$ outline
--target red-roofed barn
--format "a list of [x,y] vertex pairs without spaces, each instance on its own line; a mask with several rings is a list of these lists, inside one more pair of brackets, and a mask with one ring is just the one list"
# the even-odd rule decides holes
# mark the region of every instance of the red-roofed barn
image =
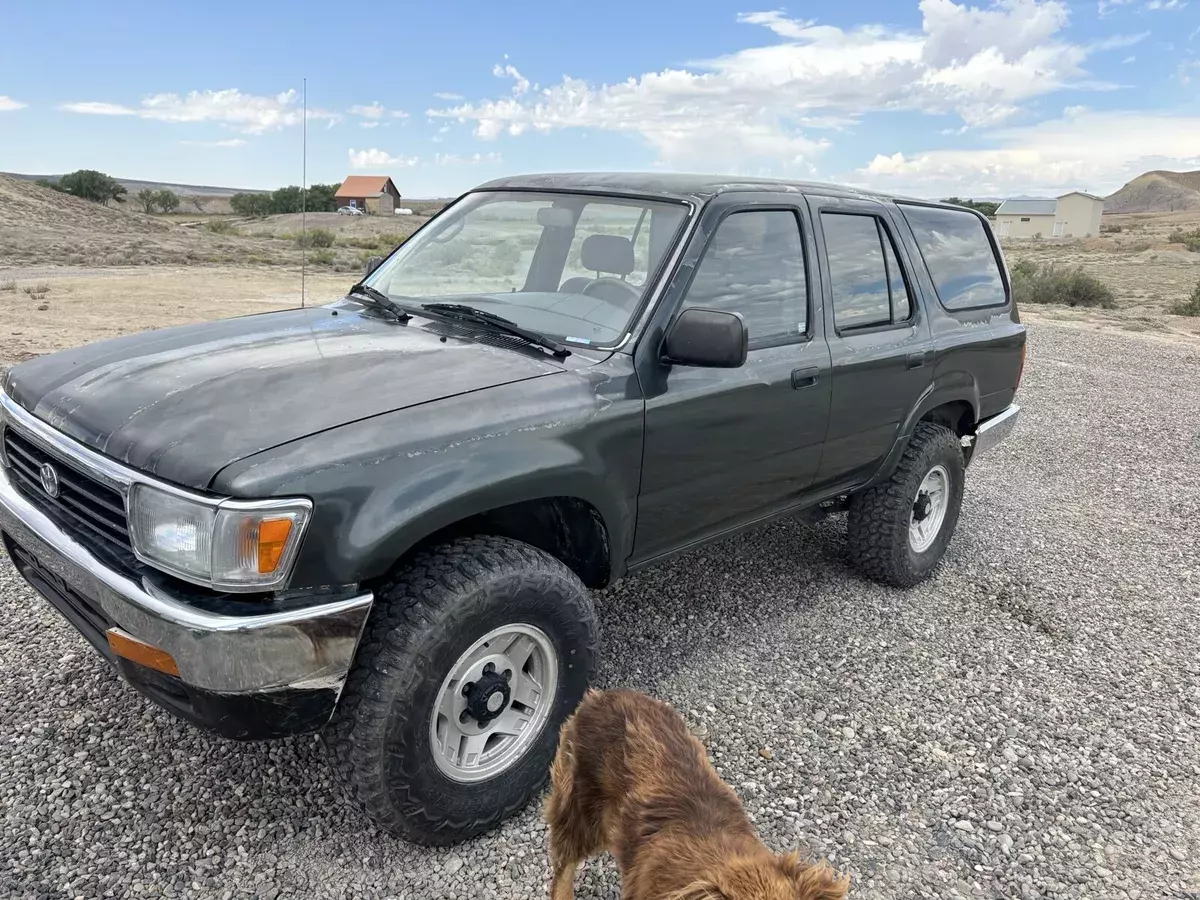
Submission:
[[377,214],[392,216],[402,197],[389,176],[348,176],[334,196],[339,206],[349,206],[364,210],[369,214]]

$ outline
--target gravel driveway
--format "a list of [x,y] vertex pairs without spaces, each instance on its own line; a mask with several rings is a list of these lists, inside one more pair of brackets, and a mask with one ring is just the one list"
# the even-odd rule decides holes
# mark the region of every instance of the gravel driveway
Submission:
[[[842,519],[811,527],[785,521],[625,581],[599,598],[605,640],[602,683],[640,687],[674,703],[706,737],[716,765],[745,800],[765,840],[776,847],[805,844],[853,874],[853,897],[1194,897],[1200,883],[1200,352],[1183,346],[1042,325],[1033,327],[1018,434],[971,471],[962,519],[946,565],[933,582],[906,594],[863,583],[846,568]],[[426,851],[368,831],[338,798],[313,737],[259,746],[221,742],[176,722],[129,690],[5,562],[0,572],[0,897],[110,896],[492,898],[545,897],[544,831],[532,807],[497,833],[450,850]],[[581,898],[618,898],[618,875],[608,859],[587,865],[577,890]]]

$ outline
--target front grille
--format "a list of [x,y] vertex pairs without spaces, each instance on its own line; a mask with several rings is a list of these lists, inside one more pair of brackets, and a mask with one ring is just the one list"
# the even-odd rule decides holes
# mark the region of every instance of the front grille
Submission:
[[[124,502],[120,493],[98,482],[68,462],[47,452],[10,428],[4,428],[3,437],[5,453],[13,482],[23,495],[42,510],[91,543],[98,543],[124,561],[132,559],[132,551]],[[40,468],[49,462],[57,472],[60,489],[57,497],[50,497],[41,486]]]

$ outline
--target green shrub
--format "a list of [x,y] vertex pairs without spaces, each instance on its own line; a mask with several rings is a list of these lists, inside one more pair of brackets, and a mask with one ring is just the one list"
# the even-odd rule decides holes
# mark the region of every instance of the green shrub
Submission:
[[1200,317],[1200,281],[1198,281],[1190,296],[1186,299],[1178,302],[1172,307],[1171,312],[1176,315],[1194,317]]
[[296,240],[297,246],[303,249],[312,248],[319,248],[323,249],[332,247],[335,241],[335,235],[331,231],[324,229],[314,229],[303,234],[297,235]]
[[1121,233],[1123,230],[1123,226],[1116,224],[1102,224],[1100,230],[1101,233]]
[[332,249],[326,248],[322,248],[316,250],[309,255],[308,260],[314,264],[332,266],[335,260],[335,253]]
[[217,218],[204,222],[203,227],[211,233],[223,235],[238,235],[240,232],[233,223],[226,219],[222,218]]
[[1010,270],[1014,298],[1018,304],[1056,304],[1110,309],[1116,307],[1115,297],[1111,289],[1100,279],[1083,271],[1082,267],[1070,268],[1051,263],[1040,265],[1028,260],[1022,260],[1012,266]]
[[1200,229],[1196,229],[1186,232],[1181,229],[1176,229],[1167,236],[1170,243],[1176,243],[1185,245],[1188,250],[1194,252],[1200,252]]
[[1128,248],[1129,252],[1136,253],[1140,253],[1150,249],[1152,247],[1152,243],[1146,240],[1142,240],[1131,244]]

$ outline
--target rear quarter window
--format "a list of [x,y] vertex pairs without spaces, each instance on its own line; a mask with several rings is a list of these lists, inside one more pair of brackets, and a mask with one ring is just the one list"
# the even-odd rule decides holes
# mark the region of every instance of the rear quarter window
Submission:
[[949,310],[967,310],[1007,305],[1007,297],[999,263],[983,222],[971,212],[901,204],[901,210],[911,228],[942,305]]

